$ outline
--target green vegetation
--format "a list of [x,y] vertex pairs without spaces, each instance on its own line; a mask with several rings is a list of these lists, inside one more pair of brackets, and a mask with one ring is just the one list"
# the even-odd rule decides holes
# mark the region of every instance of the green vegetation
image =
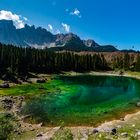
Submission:
[[139,56],[138,54],[136,63],[135,67],[135,71],[139,71],[140,73],[140,54]]
[[65,91],[69,91],[69,89],[70,89],[76,92],[77,90],[77,86],[74,86],[70,87],[70,86],[65,84],[65,83],[58,79],[49,81],[45,83],[39,84],[40,83],[29,84],[17,85],[10,88],[5,89],[1,89],[0,91],[0,95],[5,95],[10,96],[10,95],[14,96],[18,96],[23,95],[21,96],[26,96],[30,97],[31,96],[35,96],[33,97],[37,96],[49,93],[49,94],[51,93],[56,94],[54,93],[59,93],[61,92],[62,94],[67,92]]
[[[73,123],[76,125],[87,125],[85,124],[93,125],[104,122],[104,120],[115,118],[113,117],[119,118],[124,115],[124,112],[130,112],[134,109],[137,109],[136,104],[140,100],[139,93],[139,85],[138,81],[127,80],[122,78],[119,82],[116,79],[111,81],[105,78],[103,82],[98,78],[94,81],[91,80],[94,78],[88,79],[85,78],[81,79],[75,79],[74,83],[73,85],[73,81],[66,79],[61,80],[57,78],[47,82],[48,83],[36,84],[16,85],[11,88],[7,89],[0,89],[0,95],[4,95],[15,96],[21,95],[25,96],[26,100],[26,104],[21,111],[22,115],[31,115],[29,119],[34,123],[38,122],[38,123],[42,122],[46,125],[50,126],[64,124],[73,125]],[[113,56],[110,62],[103,53],[85,53],[63,52],[53,52],[48,50],[44,50],[31,48],[24,48],[16,47],[9,45],[4,45],[0,44],[0,79],[1,77],[0,83],[3,83],[3,80],[9,80],[14,82],[18,82],[17,79],[19,78],[26,81],[30,73],[59,73],[65,71],[73,71],[80,72],[97,71],[116,70],[127,71],[128,74],[134,76],[140,76],[140,54],[132,55],[134,54],[124,53],[120,55]],[[133,135],[134,130],[130,126],[125,126],[124,128],[118,130],[118,135],[112,135],[109,133],[100,133],[93,135],[89,135],[89,139],[97,139],[101,140],[106,139],[118,139],[121,137],[121,133],[127,132],[130,139],[137,139],[137,136]],[[6,115],[0,114],[0,139],[4,140],[8,139],[10,135],[13,130],[13,124],[11,118]],[[72,140],[73,136],[70,130],[63,128],[56,132],[53,138],[55,140]],[[137,94],[133,94],[133,88],[136,83],[135,91],[138,91]],[[100,92],[101,96],[96,95],[100,88]],[[110,94],[106,94],[106,88],[109,93]],[[117,94],[117,87],[120,90]],[[123,83],[123,86],[118,84]],[[98,104],[91,104],[96,102]],[[77,83],[80,81],[81,83]],[[96,93],[93,95],[92,93]],[[124,95],[123,93],[127,93]],[[137,131],[138,127],[135,131]]]
[[94,71],[109,70],[122,69],[126,71],[130,70],[133,71],[140,71],[140,57],[137,53],[137,58],[136,60],[136,56],[133,55],[135,54],[123,53],[120,55],[113,56],[110,63],[109,61],[105,59],[105,56],[101,53],[91,53],[93,54],[88,53],[84,53],[80,54],[81,53],[67,52],[55,52],[47,50],[36,49],[32,48],[24,48],[16,47],[9,45],[4,45],[0,44],[0,74],[1,78],[5,79],[9,79],[15,81],[17,76],[21,76],[19,77],[22,78],[26,76],[28,76],[29,72],[40,73],[59,73],[63,71],[76,71],[81,72]]
[[[136,66],[136,62],[137,64],[139,60],[136,61],[134,55],[133,54],[125,53],[123,55],[119,55],[114,57],[112,64],[113,64],[113,69],[116,70],[114,69],[129,71],[130,70],[131,71],[135,71],[136,70],[137,72]],[[139,56],[140,55],[136,54],[137,55]],[[139,66],[140,68],[140,65]]]
[[61,128],[61,129],[57,131],[54,135],[52,139],[55,140],[73,140],[73,136],[70,130],[65,128]]
[[63,71],[80,71],[82,72],[94,70],[107,70],[108,68],[107,63],[103,55],[97,54],[91,55],[89,54],[81,55],[74,53],[71,52],[57,53],[46,50],[42,50],[30,48],[24,48],[14,47],[10,45],[7,46],[5,45],[0,44],[0,67],[1,77],[4,79],[9,78],[10,80],[14,80],[13,76],[17,74],[21,76],[27,76],[28,72],[43,73],[55,73]]
[[3,91],[3,95],[25,95],[26,103],[22,109],[22,114],[26,116],[27,114],[31,116],[25,120],[28,122],[33,123],[42,123],[47,126],[58,126],[62,124],[62,123],[67,126],[86,125],[90,126],[98,124],[110,119],[123,117],[126,112],[130,112],[137,109],[136,104],[139,100],[139,80],[123,77],[115,77],[83,75],[78,76],[61,76],[60,75],[58,79],[54,79],[46,83],[40,84],[23,85],[4,90]]
[[10,134],[13,129],[13,124],[10,122],[12,122],[11,117],[11,115],[9,114],[4,113],[6,114],[0,114],[0,140],[7,140]]

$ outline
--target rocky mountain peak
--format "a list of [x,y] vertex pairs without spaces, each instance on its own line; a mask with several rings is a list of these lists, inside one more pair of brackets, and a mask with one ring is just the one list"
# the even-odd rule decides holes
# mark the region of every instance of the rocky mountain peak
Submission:
[[[93,50],[93,48],[96,48],[100,46],[100,50],[101,48],[101,46],[95,42],[96,41],[90,39],[86,40],[81,40],[80,37],[75,34],[71,33],[63,34],[59,34],[55,35],[45,29],[41,27],[30,26],[26,24],[24,28],[18,29],[14,26],[13,21],[7,20],[0,20],[0,42],[4,44],[10,44],[18,46],[27,47],[27,46],[39,48],[49,48],[54,47],[52,48],[59,47],[64,47],[64,49],[73,50],[88,50],[90,47],[90,50]],[[110,47],[103,47],[106,48],[103,50],[107,50],[105,49],[108,48],[110,49]]]
[[83,43],[88,47],[98,47],[101,46],[94,41],[95,40],[90,39],[86,40],[83,40]]

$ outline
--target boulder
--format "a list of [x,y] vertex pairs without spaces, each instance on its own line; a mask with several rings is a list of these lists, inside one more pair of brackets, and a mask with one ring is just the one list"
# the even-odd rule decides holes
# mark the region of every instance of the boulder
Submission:
[[122,133],[121,134],[122,137],[127,137],[128,135],[128,133],[126,132]]
[[44,134],[40,133],[35,136],[37,137],[42,137],[43,135]]
[[111,131],[111,134],[114,135],[117,133],[116,127],[115,129],[114,127]]
[[139,106],[140,108],[140,102],[139,102],[136,104],[138,108]]
[[16,133],[19,135],[21,135],[21,132]]
[[140,131],[139,132],[138,130],[137,135],[140,136]]
[[125,119],[124,118],[120,118],[121,121],[125,121]]
[[8,83],[7,82],[3,82],[5,83],[0,84],[0,88],[9,88],[10,87]]
[[97,129],[93,129],[93,133],[95,134],[99,132]]

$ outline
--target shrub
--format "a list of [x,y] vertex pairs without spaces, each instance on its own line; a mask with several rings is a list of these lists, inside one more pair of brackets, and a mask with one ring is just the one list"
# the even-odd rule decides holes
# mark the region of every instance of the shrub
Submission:
[[73,136],[70,130],[68,129],[62,128],[56,132],[53,137],[53,140],[73,140]]
[[0,140],[7,140],[10,133],[13,129],[10,119],[8,115],[9,114],[0,114]]

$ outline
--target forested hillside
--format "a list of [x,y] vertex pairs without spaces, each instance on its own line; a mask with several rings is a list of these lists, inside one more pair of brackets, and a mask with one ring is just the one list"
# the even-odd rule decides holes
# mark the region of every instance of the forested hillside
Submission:
[[28,75],[28,72],[45,73],[58,73],[64,71],[76,71],[80,72],[95,71],[112,70],[119,69],[136,71],[140,71],[140,58],[139,54],[134,53],[136,54],[123,53],[120,55],[113,55],[110,60],[107,57],[104,53],[84,53],[66,52],[68,51],[62,52],[53,52],[46,49],[46,50],[30,48],[26,48],[16,47],[9,45],[4,45],[0,44],[0,68],[1,76],[7,72],[16,73],[16,74],[25,76]]

